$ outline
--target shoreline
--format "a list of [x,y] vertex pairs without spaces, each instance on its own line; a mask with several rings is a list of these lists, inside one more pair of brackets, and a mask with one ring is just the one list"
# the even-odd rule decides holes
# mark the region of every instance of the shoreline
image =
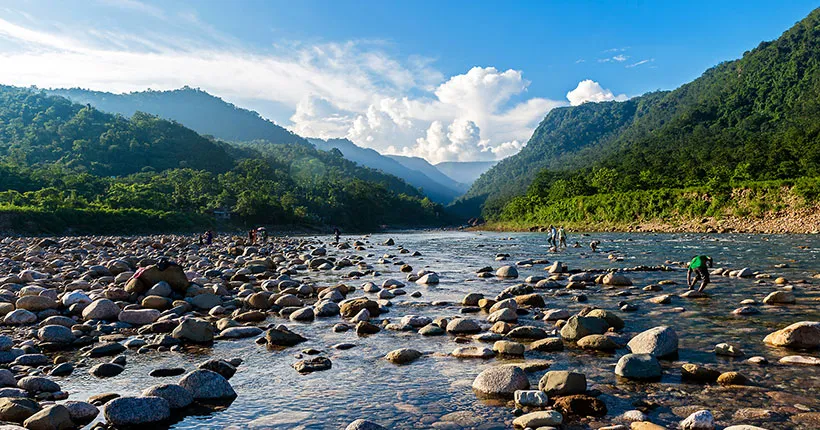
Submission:
[[[661,233],[691,233],[712,234],[735,233],[760,234],[820,234],[820,208],[812,208],[801,211],[790,211],[786,213],[769,214],[760,218],[738,217],[705,217],[697,219],[647,220],[632,223],[618,222],[564,222],[556,221],[553,225],[561,225],[569,230],[577,232],[638,232]],[[531,223],[523,221],[501,222],[496,221],[464,229],[472,231],[521,232],[542,232],[548,229],[549,224]]]

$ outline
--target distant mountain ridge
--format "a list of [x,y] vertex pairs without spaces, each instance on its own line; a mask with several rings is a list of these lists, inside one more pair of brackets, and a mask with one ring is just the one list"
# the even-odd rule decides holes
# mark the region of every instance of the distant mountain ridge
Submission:
[[100,110],[130,117],[136,112],[140,111],[175,121],[204,135],[211,135],[219,139],[233,142],[263,140],[276,144],[291,143],[308,143],[305,139],[260,116],[257,112],[238,107],[204,91],[187,87],[168,91],[146,91],[117,94],[82,89],[78,88],[45,90],[47,94],[63,96],[76,103],[93,105]]
[[460,183],[471,186],[480,176],[499,162],[499,160],[490,161],[442,162],[434,164],[437,169],[452,179]]
[[383,155],[373,149],[360,147],[347,139],[330,139],[326,140],[315,138],[306,139],[318,149],[326,151],[337,149],[342,153],[344,157],[361,165],[375,169],[398,177],[415,186],[420,188],[434,201],[440,203],[449,203],[462,194],[467,188],[458,183],[438,172],[431,172],[436,178],[431,177],[424,172],[406,165],[390,156]]

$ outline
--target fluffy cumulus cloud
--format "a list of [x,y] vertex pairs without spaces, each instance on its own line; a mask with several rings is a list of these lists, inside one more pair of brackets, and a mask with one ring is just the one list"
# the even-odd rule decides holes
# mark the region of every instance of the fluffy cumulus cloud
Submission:
[[[240,105],[247,103],[298,134],[310,137],[346,137],[360,145],[388,153],[421,156],[432,162],[500,159],[518,152],[546,113],[567,101],[526,96],[529,83],[520,70],[499,70],[493,67],[474,67],[465,73],[446,77],[433,67],[433,60],[417,57],[398,59],[388,51],[390,47],[379,41],[355,41],[314,44],[290,43],[265,50],[247,49],[231,36],[221,34],[192,16],[171,17],[161,10],[141,8],[138,1],[116,2],[161,22],[174,22],[175,37],[156,31],[149,33],[119,33],[114,30],[74,28],[42,24],[29,17],[12,22],[0,15],[0,84],[53,88],[80,87],[116,93],[152,89],[173,89],[187,85],[200,88]],[[566,95],[571,104],[624,99],[588,79]]]
[[629,98],[624,94],[618,95],[616,96],[611,90],[605,89],[597,82],[587,79],[580,82],[575,89],[572,90],[567,93],[567,98],[572,106],[576,106],[588,102],[621,101],[627,100]]

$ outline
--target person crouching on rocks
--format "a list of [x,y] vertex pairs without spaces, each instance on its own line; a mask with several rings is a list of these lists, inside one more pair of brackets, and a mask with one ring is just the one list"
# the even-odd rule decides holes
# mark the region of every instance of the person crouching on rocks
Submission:
[[689,290],[694,289],[694,284],[700,279],[702,279],[701,284],[697,291],[702,292],[707,284],[710,282],[708,269],[713,267],[713,261],[710,256],[702,255],[698,255],[693,258],[689,265],[687,272],[687,282]]

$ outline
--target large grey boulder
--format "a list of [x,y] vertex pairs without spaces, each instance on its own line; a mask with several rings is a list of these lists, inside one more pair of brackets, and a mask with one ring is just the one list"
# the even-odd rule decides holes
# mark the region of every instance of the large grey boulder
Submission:
[[615,371],[616,375],[630,379],[644,380],[649,379],[656,379],[661,377],[662,370],[659,362],[652,354],[627,354],[620,358],[616,366]]
[[637,335],[630,340],[627,345],[630,350],[633,354],[651,354],[658,358],[672,357],[676,355],[678,351],[678,336],[673,328],[666,326],[660,326],[645,331]]
[[114,399],[105,404],[103,411],[106,421],[113,426],[142,426],[167,420],[170,416],[170,407],[169,403],[166,399],[159,397],[141,397],[127,396]]
[[218,373],[208,370],[195,370],[182,377],[179,381],[179,385],[189,391],[195,400],[203,399],[206,400],[227,399],[234,398],[238,396],[226,378]]
[[585,393],[587,388],[585,375],[583,373],[559,370],[560,371],[550,371],[545,374],[539,382],[539,389],[550,396],[561,396]]
[[529,387],[529,382],[526,374],[520,367],[510,365],[496,366],[488,368],[483,371],[477,376],[471,387],[480,395],[496,397],[507,397],[512,398],[517,390],[527,390]]
[[171,409],[177,409],[186,407],[193,402],[193,395],[187,390],[180,385],[172,384],[161,384],[152,386],[144,390],[142,394],[144,396],[160,397],[167,400]]
[[573,315],[561,328],[560,334],[563,339],[570,341],[576,341],[591,334],[603,334],[608,330],[609,324],[603,318],[595,317],[584,317]]

